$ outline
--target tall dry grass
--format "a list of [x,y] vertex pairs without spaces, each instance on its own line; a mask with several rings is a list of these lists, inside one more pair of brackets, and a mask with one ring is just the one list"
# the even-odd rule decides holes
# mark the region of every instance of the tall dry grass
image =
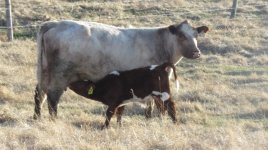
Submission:
[[[33,97],[36,80],[36,57],[35,28],[26,30],[19,28],[15,29],[16,40],[12,43],[6,42],[5,32],[0,31],[0,143],[1,149],[207,149],[268,149],[268,122],[267,118],[268,112],[268,65],[267,20],[268,4],[265,0],[257,1],[239,1],[238,15],[234,20],[229,19],[229,9],[233,1],[213,1],[209,0],[197,1],[174,0],[170,1],[120,1],[68,0],[43,1],[39,0],[18,0],[13,2],[14,25],[21,25],[38,24],[46,20],[67,19],[93,21],[122,26],[162,26],[188,19],[195,25],[207,24],[211,29],[206,36],[200,37],[199,42],[203,53],[202,58],[193,61],[184,59],[177,67],[181,88],[177,94],[173,89],[173,98],[176,102],[176,106],[180,122],[174,125],[167,116],[162,120],[157,117],[157,112],[154,112],[154,117],[146,121],[142,109],[134,105],[129,106],[123,117],[123,124],[121,128],[117,126],[115,119],[112,120],[110,129],[101,131],[100,126],[104,120],[104,112],[107,107],[99,103],[83,98],[68,90],[62,96],[59,108],[59,119],[55,122],[50,122],[47,108],[45,103],[43,110],[43,119],[37,122],[32,119],[34,104]],[[4,14],[0,10],[0,20]]]

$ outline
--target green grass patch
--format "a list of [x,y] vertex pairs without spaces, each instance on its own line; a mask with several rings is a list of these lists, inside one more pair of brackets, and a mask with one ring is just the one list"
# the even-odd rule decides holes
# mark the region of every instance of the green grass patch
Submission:
[[14,38],[17,39],[25,40],[26,39],[35,39],[37,34],[38,30],[39,29],[35,28],[29,27],[31,28],[16,29],[14,31]]

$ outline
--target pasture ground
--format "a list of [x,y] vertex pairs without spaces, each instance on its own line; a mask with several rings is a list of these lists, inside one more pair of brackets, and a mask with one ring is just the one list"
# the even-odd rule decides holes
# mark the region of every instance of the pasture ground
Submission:
[[[196,1],[172,0],[168,2],[161,0],[145,2],[140,0],[126,1],[117,0],[108,2],[89,0],[57,0],[53,1],[31,0],[18,0],[13,2],[14,26],[36,24],[47,20],[62,19],[70,19],[101,22],[118,26],[162,26],[188,19],[194,25],[207,25],[211,29],[206,35],[199,38],[199,45],[203,53],[201,58],[196,60],[183,59],[177,66],[177,72],[181,86],[177,94],[173,89],[173,98],[176,102],[179,123],[174,125],[166,115],[162,120],[157,117],[157,110],[151,120],[145,120],[143,109],[135,105],[130,105],[124,114],[122,127],[118,127],[114,117],[109,129],[101,131],[100,126],[104,120],[104,112],[107,107],[99,103],[83,98],[68,90],[63,94],[59,107],[59,119],[55,122],[49,121],[47,105],[43,107],[43,119],[35,122],[32,118],[34,106],[33,95],[36,82],[36,45],[35,38],[36,28],[25,29],[20,27],[15,29],[15,41],[11,43],[6,41],[4,30],[0,30],[0,144],[1,149],[129,149],[232,149],[237,150],[268,149],[268,31],[268,2],[264,0],[255,1],[251,0],[239,1],[239,7],[237,17],[231,20],[229,18],[232,0],[208,0]],[[3,12],[0,12],[0,25],[4,24]],[[0,1],[1,7],[5,5]]]

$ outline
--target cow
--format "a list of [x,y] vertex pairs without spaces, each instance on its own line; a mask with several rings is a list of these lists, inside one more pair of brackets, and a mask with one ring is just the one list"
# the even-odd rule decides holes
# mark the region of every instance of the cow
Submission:
[[114,71],[109,74],[95,83],[91,81],[77,81],[70,84],[69,88],[76,93],[87,98],[101,102],[106,105],[108,105],[108,108],[106,112],[106,119],[103,128],[108,127],[111,118],[116,112],[117,116],[117,122],[121,125],[121,117],[124,109],[124,105],[130,102],[143,102],[145,97],[151,96],[155,99],[156,103],[162,114],[167,110],[168,114],[171,118],[174,123],[177,122],[176,116],[175,105],[171,98],[169,83],[168,73],[170,68],[173,69],[175,80],[177,80],[176,72],[175,68],[173,64],[168,62],[158,66],[156,65],[125,71]]
[[41,110],[43,102],[47,99],[50,117],[53,121],[57,116],[57,109],[59,100],[64,91],[70,83],[80,80],[89,80],[95,82],[101,79],[110,72],[114,70],[119,70],[123,71],[155,64],[159,65],[165,62],[170,62],[175,64],[183,57],[191,59],[199,58],[201,53],[197,45],[197,38],[198,34],[207,32],[209,27],[201,26],[196,28],[192,27],[188,21],[163,27],[147,28],[124,28],[93,22],[88,22],[64,20],[65,21],[49,21],[42,24],[37,36],[38,57],[37,68],[37,78],[38,82],[36,86],[34,99],[35,99],[34,119],[41,118]]

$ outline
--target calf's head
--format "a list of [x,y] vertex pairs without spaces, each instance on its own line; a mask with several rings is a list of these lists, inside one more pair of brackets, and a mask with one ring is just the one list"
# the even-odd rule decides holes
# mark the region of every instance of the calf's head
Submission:
[[198,34],[202,33],[206,33],[209,30],[207,26],[202,26],[195,28],[191,26],[188,22],[189,21],[185,21],[177,25],[171,25],[168,27],[170,32],[174,35],[175,35],[177,40],[176,42],[178,49],[179,53],[184,57],[191,59],[194,59],[199,58],[201,53],[197,45],[197,40]]

